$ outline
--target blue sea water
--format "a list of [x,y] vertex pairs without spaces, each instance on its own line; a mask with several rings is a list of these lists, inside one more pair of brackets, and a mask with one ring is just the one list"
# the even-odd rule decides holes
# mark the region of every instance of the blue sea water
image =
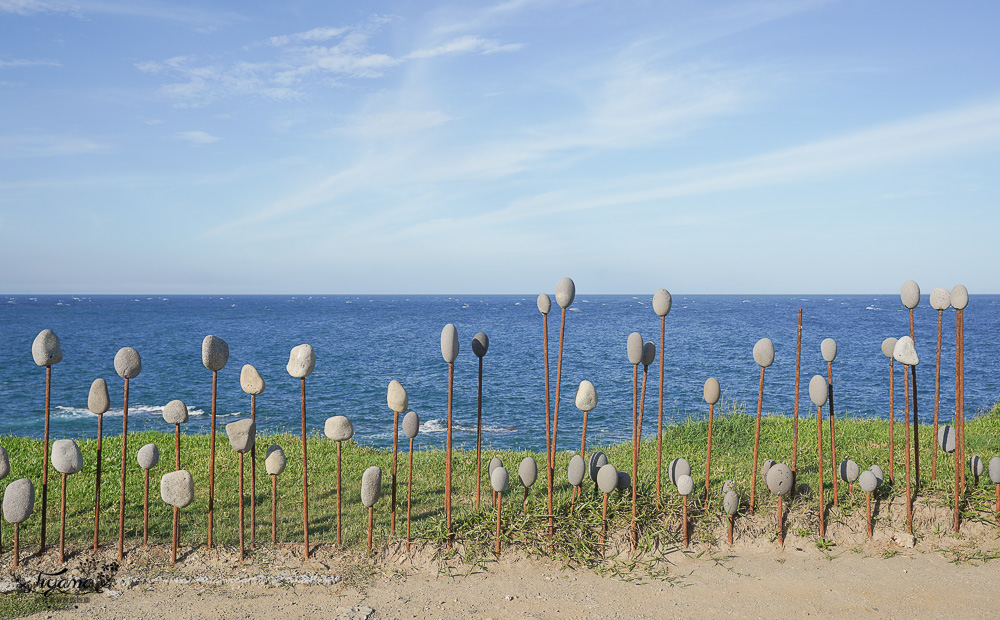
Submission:
[[[97,418],[86,409],[89,386],[97,376],[107,379],[113,403],[104,423],[105,434],[120,434],[123,381],[112,368],[117,349],[132,345],[142,356],[142,373],[130,383],[129,430],[172,430],[160,417],[163,404],[177,398],[187,403],[192,416],[181,432],[206,433],[210,425],[211,373],[200,363],[203,336],[211,333],[229,342],[230,363],[219,373],[218,426],[249,415],[249,397],[240,389],[239,374],[244,363],[255,364],[267,383],[256,403],[260,430],[300,430],[299,383],[284,370],[292,346],[311,343],[317,354],[316,371],[306,380],[308,433],[321,434],[325,418],[344,414],[352,420],[359,443],[391,446],[393,417],[385,402],[388,381],[398,379],[408,391],[410,406],[423,420],[417,446],[444,445],[447,411],[447,366],[440,354],[440,331],[447,322],[457,326],[461,345],[454,381],[455,444],[475,447],[478,360],[469,345],[476,332],[487,332],[491,343],[484,361],[483,420],[486,447],[544,450],[543,322],[533,295],[383,296],[24,296],[0,296],[0,433],[40,437],[43,430],[45,370],[32,363],[31,344],[38,331],[49,327],[60,337],[65,360],[53,367],[51,438],[96,437]],[[765,373],[763,411],[792,414],[797,310],[803,308],[800,413],[811,411],[806,386],[811,375],[826,372],[819,342],[830,336],[840,345],[834,371],[836,414],[840,416],[888,416],[888,361],[879,350],[883,338],[909,334],[908,315],[895,294],[816,296],[676,295],[666,323],[664,398],[665,421],[707,416],[701,388],[709,375],[719,378],[727,411],[730,403],[744,403],[749,413],[756,409],[759,369],[750,355],[754,344],[765,336],[775,342],[775,362]],[[559,417],[559,448],[578,448],[582,416],[572,403],[577,385],[586,378],[595,384],[600,402],[588,420],[588,441],[615,442],[631,437],[632,370],[625,353],[626,338],[633,330],[660,346],[659,319],[651,309],[651,295],[621,296],[579,294],[566,315]],[[1000,401],[1000,295],[973,295],[965,314],[966,409],[973,414]],[[932,421],[937,314],[924,296],[915,313],[920,419]],[[948,421],[954,413],[955,311],[944,312],[941,414]],[[645,434],[656,434],[659,358],[648,370]],[[548,317],[550,373],[554,403],[560,321],[558,305]],[[897,411],[902,407],[902,372],[896,366]]]

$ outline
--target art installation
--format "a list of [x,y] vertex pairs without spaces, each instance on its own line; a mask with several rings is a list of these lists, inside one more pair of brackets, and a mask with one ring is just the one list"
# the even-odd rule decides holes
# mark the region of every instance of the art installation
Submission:
[[519,465],[518,470],[518,477],[524,489],[523,510],[526,514],[528,505],[528,495],[530,487],[534,484],[537,479],[537,475],[538,471],[537,464],[534,458],[529,456],[524,458]]
[[372,547],[372,536],[374,520],[374,505],[381,496],[381,487],[382,469],[376,466],[370,466],[363,474],[361,484],[361,500],[364,507],[368,508],[368,529],[367,548],[369,553],[371,553]]
[[[245,531],[244,508],[244,454],[250,451],[255,444],[256,432],[256,425],[254,419],[245,419],[226,424],[226,433],[232,448],[238,455],[239,472],[238,477],[238,494],[240,561],[245,558]],[[255,499],[251,497],[251,504]]]
[[202,362],[206,369],[212,371],[212,382],[210,436],[209,478],[208,482],[209,490],[208,513],[208,540],[207,545],[210,550],[213,545],[214,507],[214,486],[216,418],[217,384],[218,372],[228,363],[229,351],[228,344],[223,340],[213,335],[208,335],[203,339],[202,348]]
[[[488,465],[488,476],[491,477],[494,470],[499,467],[503,467],[502,460],[498,457],[493,457],[490,461]],[[492,491],[492,501],[495,508],[497,499],[495,491]]]
[[894,359],[893,354],[898,339],[891,337],[884,340],[881,345],[881,350],[884,355],[889,361],[889,457],[888,461],[889,469],[889,482],[894,484],[894,461],[895,457],[894,444]]
[[274,444],[269,447],[265,454],[265,470],[267,474],[271,476],[271,532],[272,536],[271,540],[272,544],[276,544],[276,521],[277,499],[277,476],[281,474],[285,469],[287,462],[285,454],[280,446]]
[[685,474],[678,476],[676,484],[678,493],[682,498],[682,517],[681,524],[683,545],[687,547],[689,543],[687,509],[687,499],[693,490],[693,480],[690,475]]
[[509,485],[509,475],[506,469],[502,466],[494,469],[490,475],[491,484],[496,497],[497,522],[496,531],[496,535],[495,552],[499,557],[500,551],[501,523],[502,517],[502,497]]
[[585,451],[588,414],[596,408],[598,401],[596,390],[593,384],[587,380],[583,380],[579,385],[574,400],[575,405],[583,414],[580,455],[584,459],[586,455]]
[[93,550],[97,552],[99,544],[99,523],[101,508],[100,495],[102,462],[103,414],[108,411],[110,404],[110,399],[105,379],[99,378],[92,383],[88,396],[88,410],[98,417],[98,427],[96,457],[95,491],[94,540]]
[[579,454],[575,454],[571,459],[567,471],[567,475],[569,483],[573,488],[570,510],[571,517],[574,512],[574,504],[577,492],[586,474],[586,465],[583,459]]
[[[188,470],[177,470],[163,475],[161,479],[160,491],[162,500],[177,511],[190,505],[194,498],[194,484],[193,477]],[[179,518],[175,518],[173,526],[171,564],[176,563],[180,528]]]
[[445,469],[445,496],[444,501],[445,507],[447,544],[450,549],[452,541],[451,523],[452,469],[452,421],[454,374],[454,364],[459,352],[459,344],[457,330],[454,325],[449,323],[442,329],[440,345],[443,359],[448,365],[448,380],[447,423]]
[[784,515],[783,498],[791,492],[793,485],[793,475],[790,467],[783,463],[777,463],[768,468],[765,482],[772,493],[778,497],[777,517],[778,525],[778,536],[779,544],[784,545]]
[[751,479],[751,491],[749,511],[753,515],[755,508],[755,499],[756,481],[758,469],[758,455],[763,397],[764,375],[765,368],[769,367],[774,362],[774,349],[772,341],[767,338],[761,338],[753,348],[753,358],[760,368],[758,397],[752,470]]
[[969,468],[974,477],[974,486],[978,486],[979,478],[984,472],[984,464],[982,459],[977,455],[973,455],[969,460]]
[[[10,464],[8,454],[6,449],[0,446],[0,480],[5,479],[10,473]],[[3,554],[2,537],[2,527],[0,527],[0,554]],[[2,519],[0,519],[0,526],[2,526]]]
[[550,532],[554,531],[553,510],[553,460],[551,436],[551,410],[549,377],[550,379],[548,344],[547,316],[551,309],[551,300],[547,294],[542,293],[538,295],[536,302],[537,307],[542,316],[543,330],[543,355],[544,377],[545,406],[546,456],[546,470],[549,525]]
[[617,488],[619,480],[619,473],[613,464],[604,464],[598,471],[596,483],[599,490],[604,494],[602,512],[602,528],[601,543],[602,547],[606,542],[607,528],[607,506],[609,494]]
[[[60,439],[53,444],[51,458],[53,467],[62,475],[61,484],[60,540],[59,545],[59,563],[65,563],[64,551],[66,507],[66,488],[67,476],[77,473],[83,468],[83,459],[81,451],[75,441],[67,439]],[[148,505],[148,483],[146,501]]]
[[656,485],[657,501],[660,502],[661,496],[662,445],[663,437],[663,409],[664,375],[665,339],[665,319],[671,310],[672,300],[670,293],[666,289],[662,288],[654,293],[652,301],[652,306],[655,314],[660,318],[661,338],[660,344],[659,383],[658,412],[657,439],[657,464]]
[[44,411],[42,487],[40,546],[40,553],[45,553],[46,547],[47,495],[49,451],[49,425],[52,366],[63,359],[59,337],[51,329],[44,329],[37,335],[32,344],[32,355],[35,365],[46,368],[46,382],[44,402]]
[[[342,442],[349,440],[353,437],[354,433],[353,425],[346,416],[334,416],[326,420],[324,430],[325,437],[337,442],[337,497],[336,506],[337,513],[336,544],[341,545],[341,523],[342,489],[341,482]],[[410,450],[411,478],[412,476],[412,438],[411,436]],[[404,419],[404,430],[406,425]]]
[[[911,441],[910,437],[909,414],[910,373],[905,372],[907,368],[914,369],[919,360],[915,349],[913,340],[908,336],[904,336],[897,341],[893,354],[895,360],[904,364],[904,399],[906,403],[905,443],[906,487],[907,521],[907,527],[910,534],[912,534],[912,501],[910,455]],[[916,403],[915,398],[916,389],[915,380],[915,373],[913,373],[914,385],[914,407]]]
[[400,414],[406,411],[408,407],[408,394],[398,380],[391,380],[387,389],[387,403],[393,414],[393,436],[391,481],[390,534],[395,535],[397,477],[397,463],[399,418]]
[[831,338],[826,338],[821,343],[821,353],[827,364],[827,375],[829,395],[828,396],[828,407],[830,424],[831,446],[831,461],[833,485],[834,506],[839,506],[839,493],[837,481],[838,479],[836,469],[837,465],[835,423],[834,406],[834,393],[832,369],[832,364],[836,357],[837,353],[837,344],[835,340]]
[[819,479],[818,486],[819,508],[818,514],[819,526],[819,534],[821,538],[825,538],[825,505],[823,495],[823,474],[822,407],[826,402],[829,393],[826,379],[820,375],[814,375],[810,381],[809,388],[810,399],[817,408],[817,434],[818,456],[818,475]]
[[[187,422],[189,418],[188,409],[186,405],[180,400],[172,400],[164,406],[162,415],[165,422],[175,426],[175,471],[181,470],[180,444],[180,424]],[[173,526],[175,529],[179,528],[179,509],[174,506],[173,515]]]
[[286,369],[289,375],[300,380],[301,424],[302,466],[302,481],[304,540],[304,551],[303,555],[304,559],[309,559],[309,541],[308,494],[306,420],[306,400],[305,379],[312,374],[315,368],[315,352],[310,344],[301,344],[292,348]]
[[9,523],[14,524],[14,547],[13,568],[19,567],[19,526],[30,517],[33,512],[35,497],[34,487],[31,481],[25,477],[8,484],[3,494],[2,509],[4,519]]
[[739,498],[737,492],[732,488],[727,488],[723,494],[723,506],[724,510],[728,516],[728,545],[733,546],[733,534],[734,518],[739,508]]
[[[557,447],[557,433],[560,402],[561,372],[562,366],[566,311],[575,299],[576,289],[572,279],[565,277],[557,281],[555,293],[556,302],[561,310],[555,393],[555,399],[552,423],[551,452],[551,460],[549,466],[549,476],[551,480],[554,475],[555,459]],[[554,535],[554,522],[550,517],[550,535]]]
[[839,463],[838,470],[840,479],[841,479],[849,484],[849,495],[853,494],[853,483],[858,480],[860,473],[859,467],[855,461],[851,460],[845,460]]
[[[938,433],[939,417],[940,391],[941,359],[943,316],[943,312],[951,307],[950,291],[942,287],[937,287],[930,292],[929,300],[931,307],[937,311],[938,319],[936,336],[935,380],[933,433],[936,438]],[[936,481],[938,447],[936,443],[932,452],[932,481]]]
[[[918,489],[920,484],[919,441],[917,410],[917,395],[915,373],[915,364],[910,366],[910,372],[912,376],[913,388],[913,411],[912,426],[914,473],[914,492]],[[901,301],[908,310],[909,318],[909,336],[911,341],[915,342],[914,319],[913,310],[920,302],[920,289],[915,281],[909,280],[901,286]],[[909,414],[907,414],[907,424],[910,424]]]
[[[633,403],[632,411],[633,415],[632,450],[632,479],[637,479],[639,439],[638,414],[638,366],[641,362],[644,344],[641,335],[637,332],[633,332],[627,337],[626,350],[629,363],[633,365],[633,383],[632,387]],[[631,534],[632,549],[634,552],[637,544],[637,505],[636,490],[633,486],[632,499],[632,508],[633,516]]]
[[156,466],[159,461],[159,450],[156,444],[150,443],[141,447],[137,454],[137,461],[144,474],[143,526],[143,547],[148,547],[148,533],[149,481],[149,470]]
[[871,514],[871,494],[876,491],[881,481],[872,470],[868,470],[861,473],[858,479],[860,485],[862,489],[866,494],[866,526],[869,539],[873,538],[873,526]]
[[799,307],[798,312],[796,346],[796,355],[794,389],[793,418],[792,453],[792,463],[791,467],[793,476],[793,489],[794,491],[797,474],[798,431],[799,416],[800,384],[801,348],[802,328],[802,309]]
[[[407,509],[407,529],[406,533],[407,551],[409,551],[411,538],[410,530],[411,518],[412,494],[413,468],[413,442],[419,432],[420,423],[418,414],[413,411],[409,411],[404,417],[402,425],[404,433],[409,438],[409,463],[407,484],[408,488]],[[338,460],[338,545],[339,543],[339,504],[340,500],[339,491],[339,457]]]
[[641,448],[641,441],[644,418],[644,409],[646,388],[648,373],[648,367],[655,361],[656,349],[654,342],[646,341],[643,346],[642,353],[643,376],[639,409],[638,441],[637,450]]
[[[241,390],[250,395],[251,413],[251,420],[256,421],[256,397],[265,390],[265,381],[253,365],[246,364],[241,368],[240,379]],[[250,545],[252,550],[255,546],[256,520],[256,444],[251,449],[251,495],[254,499],[251,503]]]
[[996,502],[994,512],[999,524],[1000,522],[1000,457],[991,457],[989,464],[989,473],[991,481],[996,487]]
[[703,398],[709,405],[708,428],[708,434],[706,454],[705,501],[705,511],[708,509],[712,444],[712,434],[713,426],[714,408],[720,397],[721,393],[720,384],[716,378],[710,377],[705,382],[703,389]]
[[950,298],[952,307],[956,308],[956,342],[955,349],[956,355],[955,404],[955,414],[954,425],[956,432],[956,449],[954,453],[955,475],[954,528],[955,533],[960,532],[960,494],[964,493],[965,485],[964,454],[966,444],[965,439],[964,375],[964,309],[968,304],[969,299],[967,288],[960,284],[952,288]]
[[472,349],[478,360],[478,385],[477,408],[477,445],[476,468],[476,496],[475,509],[479,512],[481,492],[481,453],[482,419],[483,375],[483,358],[487,353],[489,346],[489,338],[485,333],[479,332],[473,338],[472,345]]
[[138,376],[141,371],[141,359],[137,351],[131,347],[124,347],[117,352],[114,359],[114,367],[118,375],[124,379],[123,416],[122,450],[121,459],[121,473],[119,519],[118,555],[119,562],[124,559],[124,531],[127,451],[128,409],[130,380]]

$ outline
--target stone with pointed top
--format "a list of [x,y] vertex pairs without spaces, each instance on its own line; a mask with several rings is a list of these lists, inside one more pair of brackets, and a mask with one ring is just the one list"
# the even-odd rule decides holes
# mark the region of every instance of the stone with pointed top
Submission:
[[821,343],[821,351],[824,361],[829,362],[835,361],[837,354],[837,344],[835,340],[831,338],[826,338]]
[[551,310],[551,298],[547,294],[543,293],[537,297],[536,304],[538,309],[543,315],[547,315]]
[[91,386],[88,397],[88,409],[92,414],[100,415],[108,411],[110,405],[110,401],[108,389],[106,382],[102,377],[94,380]]
[[387,393],[387,402],[389,409],[395,412],[400,413],[404,412],[408,407],[408,396],[404,387],[396,380],[391,380],[388,386]]
[[762,338],[753,346],[753,359],[760,367],[765,368],[771,366],[774,360],[774,349],[772,341],[768,338]]
[[898,339],[893,352],[893,356],[896,361],[911,366],[917,365],[919,361],[913,340],[908,336],[904,336]]
[[706,403],[713,405],[718,402],[721,394],[721,390],[719,382],[716,378],[710,377],[705,382],[703,389],[703,397]]
[[324,433],[327,438],[336,441],[344,441],[349,440],[353,437],[354,431],[352,423],[346,416],[339,415],[328,418],[325,422],[324,429]]
[[286,464],[286,457],[280,445],[274,444],[267,449],[265,459],[265,465],[266,473],[270,475],[280,475],[285,470]]
[[225,429],[232,448],[238,453],[245,453],[251,450],[255,442],[256,430],[256,425],[254,420],[250,419],[245,419],[232,422],[227,424]]
[[559,306],[564,309],[569,307],[574,301],[576,292],[575,288],[575,284],[572,279],[568,277],[564,277],[557,282],[555,294],[556,301]]
[[996,484],[1000,484],[1000,457],[992,457],[989,463],[989,472],[992,483]]
[[694,483],[690,475],[680,475],[677,480],[677,486],[678,494],[682,496],[690,495],[693,490]]
[[142,469],[148,470],[153,468],[158,464],[160,456],[158,446],[152,442],[141,447],[137,454],[137,462]]
[[240,384],[243,391],[248,394],[253,395],[259,395],[265,390],[265,382],[257,369],[252,364],[246,364],[241,368],[240,379]]
[[116,354],[114,360],[114,367],[118,375],[124,379],[133,379],[139,375],[141,371],[141,359],[139,353],[133,347],[122,347]]
[[605,463],[599,470],[596,479],[597,485],[600,491],[606,494],[610,493],[617,488],[619,478],[617,469],[611,464]]
[[169,424],[180,424],[188,422],[189,418],[189,414],[187,406],[181,401],[175,399],[165,405],[162,412],[162,416],[165,422]]
[[494,491],[498,493],[503,493],[509,488],[509,472],[502,466],[494,469],[490,475],[491,484]]
[[652,365],[655,359],[656,353],[656,347],[654,343],[650,341],[648,341],[643,345],[641,363],[646,367]]
[[937,287],[931,291],[929,298],[930,304],[933,309],[941,311],[948,309],[951,305],[951,295],[949,290],[943,287]]
[[53,466],[58,472],[66,474],[74,474],[80,471],[83,466],[83,459],[81,451],[76,442],[70,439],[60,439],[53,443],[51,451],[51,462]]
[[652,304],[655,314],[661,317],[667,316],[671,310],[672,300],[670,293],[666,289],[662,288],[654,293],[652,300]]
[[363,472],[361,487],[361,496],[362,504],[367,508],[371,508],[378,501],[381,496],[381,490],[382,470],[377,466],[371,466]]
[[48,367],[60,362],[63,358],[60,341],[57,335],[50,329],[44,329],[35,338],[32,345],[32,354],[35,364],[41,367]]
[[161,478],[160,490],[162,500],[169,505],[179,508],[184,508],[191,504],[194,498],[194,482],[193,477],[189,471],[185,470],[178,470],[164,474]]
[[879,484],[878,478],[876,476],[871,470],[867,470],[860,473],[858,480],[859,485],[865,493],[872,493],[878,488]]
[[578,387],[574,401],[576,406],[579,410],[588,412],[592,411],[596,408],[598,401],[596,390],[593,384],[588,380],[583,380]]
[[857,463],[852,460],[844,460],[839,465],[838,470],[841,479],[849,483],[854,483],[858,478],[860,474],[860,469]]
[[677,485],[677,479],[682,475],[690,475],[691,471],[691,467],[689,463],[685,458],[680,457],[672,460],[668,467],[668,477],[671,483]]
[[9,457],[6,449],[0,446],[0,480],[4,479],[9,475],[10,471],[10,466]]
[[10,523],[21,523],[27,520],[33,513],[35,495],[33,483],[28,478],[21,478],[10,483],[6,488],[3,495],[2,507],[4,519]]
[[474,337],[472,341],[472,349],[474,354],[479,358],[483,358],[488,351],[489,345],[489,338],[485,333],[479,332]]
[[414,439],[419,433],[420,423],[418,414],[414,411],[409,411],[404,417],[402,423],[402,428],[405,435],[410,439]]
[[821,407],[826,404],[828,396],[828,384],[826,378],[817,374],[812,377],[809,384],[809,396],[814,405]]
[[575,487],[581,485],[586,474],[586,464],[583,459],[579,454],[575,454],[572,458],[568,466],[567,473],[569,483]]
[[202,357],[203,365],[209,370],[216,372],[223,369],[228,361],[229,355],[229,349],[228,345],[224,340],[213,335],[208,335],[203,339],[202,348]]
[[316,362],[315,353],[312,346],[308,344],[301,344],[291,348],[289,360],[285,368],[291,377],[303,379],[311,375],[314,371]]
[[920,290],[918,284],[912,280],[908,280],[902,285],[900,295],[901,300],[904,306],[909,309],[913,309],[919,304],[920,296]]
[[529,488],[536,482],[538,472],[537,463],[534,458],[529,456],[524,458],[520,463],[518,469],[518,477],[521,483],[524,488]]
[[592,481],[596,483],[599,472],[603,466],[608,464],[608,460],[606,454],[600,451],[592,453],[588,463],[589,475]]
[[897,338],[891,337],[884,339],[881,345],[881,349],[885,357],[892,359],[894,350],[896,345],[898,341]]
[[499,467],[503,467],[502,460],[498,457],[493,457],[490,461],[488,465],[488,472],[491,476],[494,470]]
[[638,365],[642,360],[643,347],[644,345],[641,335],[637,332],[633,332],[628,336],[626,345],[628,362],[634,365]]
[[950,297],[951,305],[957,310],[962,310],[968,305],[969,299],[969,294],[967,288],[963,285],[958,283],[951,291]]
[[453,324],[449,323],[444,326],[441,333],[441,350],[444,361],[450,364],[454,363],[457,358],[459,351],[459,346],[457,330]]
[[725,493],[723,500],[723,506],[726,513],[731,516],[736,514],[739,508],[739,503],[740,503],[738,495],[735,490],[731,489]]

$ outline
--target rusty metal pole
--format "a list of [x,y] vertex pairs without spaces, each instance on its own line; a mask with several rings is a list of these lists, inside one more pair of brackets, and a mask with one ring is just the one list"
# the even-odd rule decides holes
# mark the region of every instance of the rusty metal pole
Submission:
[[711,455],[713,419],[714,411],[714,403],[709,403],[708,434],[706,466],[705,487],[705,512],[707,512],[708,508],[710,481]]
[[144,468],[144,500],[143,523],[143,547],[148,547],[148,507],[149,485],[149,470]]
[[303,504],[304,542],[304,558],[309,560],[309,539],[308,496],[307,463],[306,411],[305,386],[305,379],[303,376],[300,380],[301,408],[301,422],[302,452],[303,468],[302,472]]
[[60,528],[59,559],[60,564],[65,562],[64,555],[65,524],[66,502],[66,484],[67,474],[63,473],[61,481],[61,505]]
[[244,533],[244,455],[241,451],[239,454],[239,481],[238,485],[239,503],[239,517],[240,529],[239,533],[240,551],[240,561],[244,560],[245,556]]
[[[337,521],[336,544],[341,545],[341,508],[342,504],[341,465],[342,461],[341,448],[341,441],[337,441]],[[412,439],[411,441],[411,468],[412,466]]]
[[482,472],[481,465],[481,439],[482,417],[483,357],[478,355],[478,386],[477,409],[477,440],[476,463],[476,498],[475,509],[478,514],[480,509],[481,487]]
[[124,560],[124,525],[126,468],[128,408],[129,386],[129,379],[125,377],[124,384],[123,417],[122,452],[121,461],[121,477],[119,519],[118,556],[119,561]]
[[817,432],[818,454],[818,470],[819,482],[818,487],[819,509],[819,533],[821,538],[825,538],[825,505],[823,493],[823,463],[822,416],[822,406],[817,406]]
[[873,536],[873,528],[871,514],[871,494],[866,492],[866,516],[867,532],[870,540]]
[[798,308],[797,336],[796,357],[794,388],[794,403],[793,407],[794,413],[792,447],[792,468],[793,479],[792,492],[795,492],[797,476],[797,459],[798,437],[799,407],[800,381],[801,342],[802,332],[802,309]]
[[1000,484],[996,484],[996,502],[995,509],[996,517],[999,524],[1000,522]]
[[583,411],[583,420],[580,452],[581,458],[585,458],[586,433],[587,429],[587,422],[589,411]]
[[958,332],[957,336],[958,346],[959,390],[959,435],[961,455],[960,463],[962,464],[961,475],[962,494],[964,495],[966,487],[965,451],[966,447],[966,441],[965,432],[966,428],[965,411],[964,382],[964,310],[961,309],[957,311]]
[[276,515],[277,493],[277,484],[276,475],[271,475],[272,480],[271,515],[271,522],[272,544],[276,544]]
[[94,535],[94,540],[93,549],[95,553],[98,550],[99,544],[100,497],[102,460],[102,434],[103,414],[98,414],[98,432],[97,443],[96,466],[95,495]]
[[956,309],[956,338],[955,351],[956,355],[955,370],[955,401],[954,424],[956,436],[955,450],[953,451],[954,459],[954,532],[959,534],[960,528],[960,500],[961,476],[964,472],[964,461],[961,454],[960,414],[961,406],[961,382],[960,378],[961,368],[960,362],[961,355],[959,334],[961,330],[961,310]]
[[372,546],[373,515],[373,506],[369,507],[368,523],[368,527],[367,548],[369,554],[371,554]]
[[784,544],[783,520],[784,516],[783,505],[783,496],[779,495],[778,498],[778,528],[779,526],[778,534],[779,544],[783,546]]
[[683,543],[686,548],[689,543],[688,530],[687,507],[687,495],[683,495],[682,519],[683,539]]
[[216,412],[217,378],[217,371],[212,371],[212,386],[211,416],[210,427],[210,452],[209,475],[208,527],[208,539],[207,548],[211,549],[213,545],[214,503],[214,480],[215,458]]
[[[251,476],[250,527],[250,545],[251,549],[255,549],[256,515],[256,441],[251,448]],[[255,421],[255,394],[251,394],[251,420]]]
[[894,357],[889,357],[889,403],[890,407],[889,418],[890,423],[889,430],[889,475],[890,483],[894,485],[894,393]]
[[52,368],[49,364],[46,369],[45,405],[44,414],[43,464],[42,479],[42,498],[41,507],[40,554],[46,552],[46,531],[47,509],[47,493],[49,454],[49,420],[51,385],[51,372]]
[[391,504],[390,527],[390,535],[395,536],[396,510],[397,478],[398,431],[399,412],[394,411],[394,419],[393,442],[391,480],[392,478],[391,489]]
[[[411,537],[410,531],[411,517],[412,495],[413,450],[413,444],[414,438],[409,438],[409,460],[408,479],[407,484],[408,488],[407,511],[407,528],[406,532],[407,548],[409,552]],[[338,475],[338,503],[339,501],[339,474]],[[339,506],[338,508],[338,520],[339,518]],[[338,537],[339,535],[339,523],[338,525]],[[339,472],[339,464],[338,471]],[[338,542],[339,545],[339,537]]]
[[837,467],[839,462],[836,455],[834,400],[834,391],[832,373],[832,362],[827,362],[828,370],[828,406],[830,426],[831,442],[831,465],[833,485],[834,506],[839,506],[838,477]]
[[904,424],[905,430],[905,454],[906,476],[906,496],[907,518],[907,527],[908,531],[912,536],[911,468],[910,465],[910,438],[909,411],[910,407],[909,396],[909,373],[906,372],[906,365],[904,365],[904,398],[906,402]]
[[631,483],[632,489],[632,519],[630,539],[632,552],[636,550],[637,544],[637,493],[638,447],[638,365],[634,363],[633,368],[633,410],[632,475]]
[[733,544],[733,536],[734,516],[730,515],[728,517],[728,543],[731,548]]
[[454,364],[450,362],[448,364],[448,409],[446,445],[446,472],[445,495],[447,545],[450,549],[452,544],[451,521],[452,470],[452,420],[453,398]]
[[180,423],[175,424],[175,470],[180,470]]
[[656,493],[658,504],[661,500],[661,482],[662,460],[663,422],[664,363],[665,351],[665,315],[661,317],[661,334],[659,368],[659,382],[658,415],[657,452]]
[[943,315],[943,310],[938,310],[937,338],[936,351],[935,380],[934,413],[934,421],[932,457],[932,482],[936,480],[938,446],[936,441],[939,423],[940,380]]
[[13,568],[19,568],[19,523],[15,523],[14,528],[14,551]]
[[546,464],[548,503],[549,525],[550,532],[554,531],[553,508],[553,458],[551,440],[550,411],[551,413],[549,375],[550,375],[548,351],[547,313],[543,313],[543,336],[544,370],[545,408],[546,438]]
[[172,531],[172,548],[171,563],[175,565],[177,556],[178,542],[179,516],[179,509],[175,507],[173,508]]
[[764,374],[764,366],[760,366],[759,383],[758,399],[754,443],[753,464],[753,468],[749,509],[750,514],[754,514],[755,508],[755,494],[757,478],[758,464],[758,455],[760,432],[762,409],[763,388]]
[[602,516],[602,527],[601,544],[603,547],[606,543],[607,525],[607,512],[608,494],[604,493],[603,501]]
[[498,493],[497,504],[497,516],[496,539],[496,553],[498,557],[500,553],[501,522],[502,504],[502,493]]
[[[561,375],[565,326],[566,307],[561,308],[561,309],[561,315],[559,341],[557,361],[557,373],[556,378],[555,401],[553,411],[551,447],[552,461],[550,467],[550,480],[554,475],[554,471],[557,446],[557,432],[560,401]],[[550,535],[554,535],[554,522],[550,519]]]
[[[912,419],[913,428],[912,432],[913,442],[914,472],[914,493],[919,490],[920,484],[919,436],[919,432],[916,407],[917,397],[916,385],[914,380],[913,391],[913,421]],[[910,337],[915,343],[914,320],[913,309],[909,308]],[[915,378],[915,369],[911,365],[911,373],[913,373]]]

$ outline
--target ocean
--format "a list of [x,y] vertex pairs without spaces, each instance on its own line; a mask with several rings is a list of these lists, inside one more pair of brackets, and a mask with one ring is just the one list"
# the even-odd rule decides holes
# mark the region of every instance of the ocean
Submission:
[[[45,371],[33,363],[30,345],[38,332],[49,327],[60,337],[65,360],[53,367],[50,438],[96,437],[97,418],[86,409],[90,383],[100,376],[108,382],[112,403],[103,432],[120,435],[123,380],[114,372],[113,359],[119,347],[133,346],[142,356],[142,373],[130,383],[129,430],[173,430],[160,418],[163,404],[178,398],[189,407],[191,416],[182,433],[209,432],[212,373],[201,364],[201,342],[210,333],[227,341],[231,358],[218,377],[218,428],[249,414],[250,398],[240,389],[239,374],[244,363],[254,364],[266,381],[266,390],[257,398],[258,430],[300,432],[299,383],[284,370],[292,346],[309,342],[316,351],[316,371],[306,380],[308,433],[321,435],[326,417],[343,414],[352,420],[358,443],[391,446],[393,416],[386,403],[386,387],[393,378],[401,382],[422,422],[416,446],[442,446],[445,440],[448,370],[440,352],[440,333],[447,322],[457,326],[461,347],[455,366],[453,420],[455,445],[475,448],[478,359],[471,350],[473,335],[487,333],[491,346],[483,360],[483,441],[488,448],[544,450],[544,388],[542,320],[533,295],[134,296],[0,295],[0,433],[41,438],[43,432]],[[815,413],[806,390],[812,374],[827,374],[819,343],[830,336],[839,344],[833,368],[836,416],[888,416],[888,362],[879,349],[884,338],[909,334],[908,315],[897,294],[881,295],[676,295],[666,321],[664,422],[707,417],[701,386],[710,375],[721,381],[724,411],[735,405],[756,411],[759,370],[752,357],[753,345],[764,336],[775,342],[775,363],[765,371],[763,412],[792,415],[797,311],[803,309],[800,414]],[[633,330],[657,345],[657,360],[648,368],[644,435],[655,436],[659,385],[660,323],[651,306],[652,295],[579,295],[566,314],[558,435],[559,449],[578,449],[582,414],[573,403],[581,379],[595,384],[600,402],[588,418],[588,443],[613,443],[631,438],[632,368],[626,357],[626,339]],[[973,416],[1000,401],[1000,295],[973,295],[965,312],[966,409]],[[937,316],[924,295],[915,312],[919,419],[932,422]],[[954,414],[955,310],[944,312],[940,411],[945,422]],[[550,378],[554,403],[560,316],[553,295],[553,311],[548,315]],[[901,365],[896,366],[897,411],[903,407]]]

